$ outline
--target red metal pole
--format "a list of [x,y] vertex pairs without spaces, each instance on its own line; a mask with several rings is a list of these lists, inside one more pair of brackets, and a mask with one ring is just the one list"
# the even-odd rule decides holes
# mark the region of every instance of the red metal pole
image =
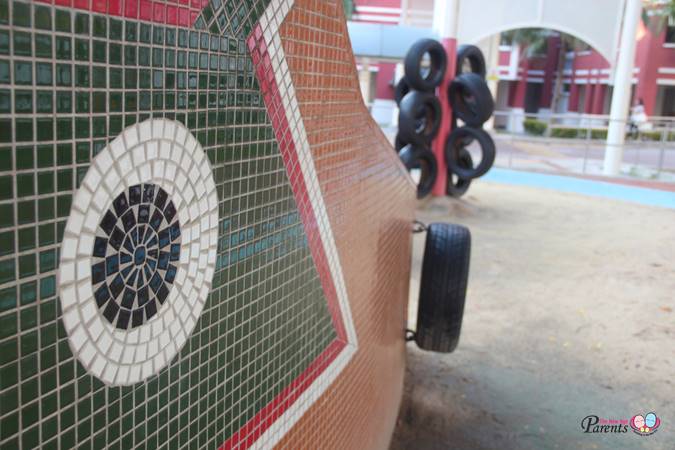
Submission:
[[457,42],[456,38],[442,38],[440,41],[446,51],[448,61],[447,65],[447,69],[444,80],[437,89],[437,95],[441,104],[442,116],[441,126],[437,135],[432,144],[432,150],[436,157],[438,165],[438,176],[432,192],[434,196],[446,196],[447,174],[447,170],[445,160],[445,143],[452,129],[452,109],[448,100],[448,89],[450,82],[454,79],[456,70],[456,58]]

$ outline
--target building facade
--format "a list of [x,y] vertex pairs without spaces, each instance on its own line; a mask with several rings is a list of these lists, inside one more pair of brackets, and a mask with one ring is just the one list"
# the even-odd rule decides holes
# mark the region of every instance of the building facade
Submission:
[[[560,48],[560,39],[552,36],[545,55],[528,58],[521,58],[521,49],[511,45],[500,45],[498,72],[499,76],[498,104],[501,109],[512,108],[521,109],[529,113],[547,112],[551,110],[555,82],[559,71],[558,65]],[[641,24],[637,37],[637,47],[633,83],[632,105],[642,100],[647,116],[675,116],[675,27],[667,26],[657,35]],[[564,79],[563,95],[555,113],[609,114],[611,100],[613,77],[610,62],[591,47],[585,50],[568,52],[562,72]]]
[[[551,36],[544,54],[532,57],[524,57],[521,47],[506,43],[495,36],[483,42],[476,43],[484,49],[488,66],[488,73],[494,85],[494,92],[498,111],[522,112],[545,115],[552,113],[569,113],[571,117],[582,115],[609,115],[613,86],[612,64],[593,48],[569,52],[563,60],[564,67],[559,71],[560,37]],[[647,116],[675,116],[675,26],[665,26],[658,34],[641,24],[636,36],[637,45],[631,105],[643,101]],[[355,0],[352,21],[376,23],[386,26],[410,26],[431,27],[433,0]],[[362,70],[366,66],[369,73],[369,86],[362,84],[365,101],[370,105],[379,123],[386,123],[387,115],[382,113],[382,108],[393,103],[395,82],[402,69],[396,70],[398,61],[368,57],[365,65],[357,53],[357,61]],[[562,92],[555,111],[551,111],[556,79],[560,72],[564,78]],[[496,117],[495,126],[511,128],[506,118]],[[489,51],[496,44],[499,51]]]

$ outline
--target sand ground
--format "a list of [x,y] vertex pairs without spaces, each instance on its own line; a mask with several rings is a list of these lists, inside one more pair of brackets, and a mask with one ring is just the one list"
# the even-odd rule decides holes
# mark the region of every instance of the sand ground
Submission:
[[[392,449],[636,449],[675,449],[675,211],[532,188],[508,186],[477,180],[463,200],[434,199],[421,205],[417,218],[425,222],[443,221],[464,224],[472,230],[473,244],[469,286],[462,333],[458,350],[448,355],[423,352],[409,344],[405,391]],[[592,414],[609,419],[623,419],[653,411],[663,420],[659,431],[645,438],[634,434],[583,434],[580,420]],[[410,320],[414,327],[419,273],[412,273]],[[414,266],[421,264],[424,235],[415,236]]]

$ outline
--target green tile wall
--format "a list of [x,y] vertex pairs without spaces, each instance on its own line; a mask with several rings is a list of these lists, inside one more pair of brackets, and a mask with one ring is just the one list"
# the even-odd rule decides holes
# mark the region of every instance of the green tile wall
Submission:
[[[336,337],[288,180],[243,40],[268,2],[214,0],[203,12],[193,30],[168,27],[25,2],[0,0],[0,448],[111,448],[216,448],[301,372]],[[85,371],[71,353],[63,326],[56,284],[59,245],[74,195],[93,157],[126,127],[151,117],[162,117],[183,122],[201,143],[212,164],[220,201],[219,247],[213,289],[194,332],[178,356],[163,371],[144,382],[130,387],[108,387]]]

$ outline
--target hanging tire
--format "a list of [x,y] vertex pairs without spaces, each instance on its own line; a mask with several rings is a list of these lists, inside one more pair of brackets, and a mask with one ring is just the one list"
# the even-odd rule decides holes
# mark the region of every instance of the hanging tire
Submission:
[[436,223],[428,226],[423,260],[418,308],[417,328],[415,334],[415,340],[418,346],[424,350],[447,353],[452,352],[457,346],[460,335],[464,309],[470,262],[471,244],[471,235],[469,230],[464,226],[442,223]]
[[[410,88],[422,91],[431,91],[438,86],[443,81],[447,67],[447,56],[445,50],[438,41],[431,39],[423,39],[418,41],[408,50],[404,62],[405,77]],[[429,68],[422,67],[422,61],[426,53],[429,55],[430,63]]]
[[448,99],[458,119],[462,120],[467,125],[473,127],[480,127],[488,120],[494,111],[494,101],[486,81],[479,75],[472,73],[465,73],[458,76],[451,82],[448,92]]
[[[496,150],[494,142],[490,135],[481,128],[462,127],[452,131],[446,142],[445,152],[446,164],[449,170],[461,178],[468,179],[478,178],[488,172],[494,163],[496,155]],[[480,163],[476,167],[467,168],[461,164],[461,150],[465,148],[464,142],[469,138],[473,138],[480,146],[482,155]]]
[[420,170],[420,178],[417,184],[417,198],[420,199],[425,197],[430,194],[437,178],[438,172],[438,165],[435,155],[429,149],[422,147],[416,147],[412,145],[408,145],[399,150],[399,157],[409,172],[416,170]]
[[[447,185],[446,194],[452,197],[458,198],[464,195],[471,185],[471,179],[462,178],[453,173],[452,170],[448,169],[447,174]],[[471,155],[467,149],[463,147],[459,152],[459,157],[458,164],[465,169],[473,169],[473,161]]]
[[484,78],[486,77],[486,63],[482,51],[477,47],[473,45],[462,45],[457,49],[456,66],[456,76],[466,72],[464,70],[466,64],[470,65],[470,72],[477,74]]
[[442,114],[440,102],[434,94],[417,91],[411,91],[405,96],[401,102],[399,110],[399,134],[402,140],[411,143],[419,145],[427,145],[436,135],[440,126]]
[[396,85],[394,91],[394,95],[397,106],[400,105],[401,101],[405,96],[406,94],[410,92],[410,87],[406,80],[403,76]]

